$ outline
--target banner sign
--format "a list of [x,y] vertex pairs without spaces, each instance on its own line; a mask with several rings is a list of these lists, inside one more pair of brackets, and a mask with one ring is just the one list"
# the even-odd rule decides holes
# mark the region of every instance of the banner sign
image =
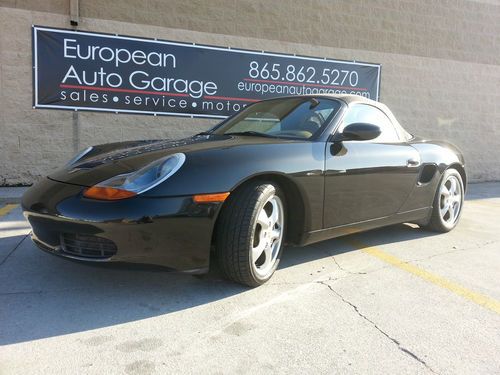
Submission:
[[33,26],[34,107],[60,109],[121,112],[143,114],[222,118],[234,113],[250,103],[268,98],[280,96],[329,93],[342,94],[354,94],[378,100],[380,87],[380,64],[375,64],[290,55],[166,41]]

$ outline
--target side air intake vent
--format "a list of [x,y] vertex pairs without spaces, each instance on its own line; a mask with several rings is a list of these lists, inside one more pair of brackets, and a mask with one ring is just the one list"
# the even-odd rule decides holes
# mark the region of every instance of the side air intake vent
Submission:
[[437,169],[437,165],[425,165],[422,170],[422,171],[420,175],[419,182],[420,184],[424,184],[430,182],[433,178],[435,174]]

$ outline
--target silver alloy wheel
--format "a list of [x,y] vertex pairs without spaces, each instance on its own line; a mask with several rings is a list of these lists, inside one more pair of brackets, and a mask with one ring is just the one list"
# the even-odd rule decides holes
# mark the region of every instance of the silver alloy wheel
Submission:
[[460,213],[462,202],[462,190],[460,182],[456,176],[450,175],[447,179],[443,181],[440,188],[440,192],[439,207],[440,215],[444,223],[448,225],[453,225],[456,221]]
[[274,269],[278,256],[283,236],[284,211],[281,199],[276,195],[272,195],[267,200],[260,210],[257,217],[254,230],[253,243],[251,253],[251,263],[254,271],[260,278],[266,278]]

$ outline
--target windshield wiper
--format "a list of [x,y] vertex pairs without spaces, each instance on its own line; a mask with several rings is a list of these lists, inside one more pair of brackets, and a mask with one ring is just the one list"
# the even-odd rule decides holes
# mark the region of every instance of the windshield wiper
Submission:
[[207,135],[211,135],[214,134],[210,131],[206,131],[202,132],[195,134],[195,136]]
[[234,132],[224,133],[224,135],[240,135],[264,137],[271,138],[277,138],[276,136],[268,134],[255,131],[243,131],[241,132]]

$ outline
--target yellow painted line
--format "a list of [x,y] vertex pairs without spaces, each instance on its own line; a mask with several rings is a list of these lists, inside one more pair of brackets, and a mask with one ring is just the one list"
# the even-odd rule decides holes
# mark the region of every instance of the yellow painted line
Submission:
[[16,204],[6,204],[5,206],[1,207],[0,208],[0,217],[6,215],[14,209],[18,207],[20,205]]
[[425,270],[421,268],[406,262],[375,247],[368,246],[356,240],[347,240],[363,252],[379,259],[384,262],[410,273],[433,284],[441,287],[477,304],[500,314],[500,302],[483,294],[472,291],[460,285]]

